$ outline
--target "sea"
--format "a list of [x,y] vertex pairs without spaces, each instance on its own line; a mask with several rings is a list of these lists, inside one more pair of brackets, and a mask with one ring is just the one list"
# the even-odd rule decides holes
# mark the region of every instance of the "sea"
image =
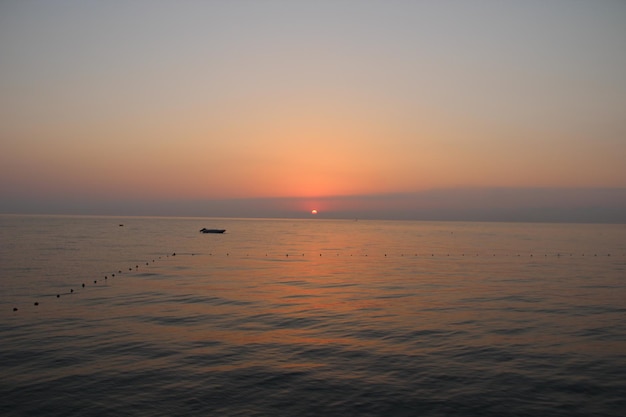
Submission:
[[[325,416],[624,416],[626,405],[626,224],[487,223],[304,219],[247,219],[0,215],[0,416]],[[224,234],[199,234],[202,227],[227,229]]]

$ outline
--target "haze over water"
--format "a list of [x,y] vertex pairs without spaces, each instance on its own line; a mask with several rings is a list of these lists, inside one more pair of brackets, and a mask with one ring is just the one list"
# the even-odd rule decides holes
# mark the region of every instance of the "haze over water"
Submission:
[[[0,374],[0,414],[8,416],[41,415],[131,415],[135,416],[208,415],[510,416],[531,415],[570,416],[621,416],[626,405],[626,303],[626,229],[621,225],[305,220],[141,218],[46,216],[0,216]],[[225,235],[198,234],[201,227],[227,228]]]

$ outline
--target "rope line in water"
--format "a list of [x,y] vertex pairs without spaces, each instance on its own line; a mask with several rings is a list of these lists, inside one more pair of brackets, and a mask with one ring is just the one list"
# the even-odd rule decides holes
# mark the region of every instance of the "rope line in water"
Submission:
[[[427,259],[443,257],[463,258],[476,257],[490,258],[499,257],[510,257],[521,258],[523,254],[519,253],[515,255],[509,254],[498,254],[494,253],[486,254],[482,253],[465,254],[467,253],[455,254],[446,253],[444,254],[438,254],[434,252],[428,252],[421,254],[417,253],[409,254],[402,253],[396,254],[391,254],[385,253],[377,257],[390,259],[397,258],[420,258]],[[579,257],[596,258],[601,257],[609,258],[613,255],[609,253],[604,255],[596,253],[592,255],[587,255],[584,253],[577,255],[573,253],[562,254],[557,252],[549,254],[547,253],[543,254],[543,258],[570,258]],[[295,253],[276,254],[272,255],[265,253],[265,257],[277,259],[293,257],[306,257],[305,253],[299,252]],[[376,254],[371,256],[368,253],[344,255],[335,251],[336,257],[353,257],[376,258]],[[72,287],[68,292],[58,293],[55,295],[49,295],[50,298],[56,296],[57,300],[63,295],[69,295],[78,294]],[[223,255],[230,259],[237,260],[237,255],[231,256],[231,252],[227,252]],[[129,267],[128,271],[139,271],[139,263],[134,266]],[[147,267],[163,257],[159,256],[150,262],[144,262]],[[315,252],[314,258],[322,257],[327,252]],[[531,259],[535,257],[534,253],[528,253],[523,256]],[[109,275],[104,275],[104,281],[109,283]],[[37,307],[40,305],[39,301],[34,301],[33,306]],[[167,257],[176,256],[176,252],[165,255]],[[122,269],[118,269],[117,276],[122,275]],[[14,313],[20,310],[16,305],[13,309]],[[99,280],[94,279],[92,284],[97,285]],[[81,288],[86,288],[85,282],[81,282]],[[116,273],[111,273],[110,277],[115,279]],[[210,252],[207,256],[218,256]],[[250,254],[246,252],[244,257],[248,258]],[[626,253],[621,255],[626,258]],[[193,256],[196,254],[192,253],[189,255]],[[319,257],[315,256],[319,253]],[[541,255],[536,256],[541,257]]]
[[[59,299],[63,295],[70,295],[77,294],[74,289],[75,288],[71,288],[66,292],[56,293],[55,298]],[[134,268],[129,266],[129,271],[138,271],[140,265],[136,264]],[[80,288],[86,288],[86,284],[87,283],[83,282],[80,284]],[[40,305],[39,301],[34,301],[33,306],[37,307]],[[109,274],[104,276],[104,281],[108,282],[109,278]],[[12,310],[15,312],[19,311],[19,308],[15,305]],[[117,272],[118,276],[122,274],[122,270],[118,268]],[[97,279],[93,279],[93,285],[97,285],[98,281]],[[111,273],[111,278],[115,278],[117,273]],[[172,252],[171,256],[176,256],[176,252]],[[150,265],[150,262],[145,262],[146,266]],[[53,294],[48,296],[42,296],[45,297],[53,297]],[[152,263],[155,263],[156,259],[152,259]],[[158,260],[163,259],[159,255]],[[169,253],[166,257],[170,257]]]

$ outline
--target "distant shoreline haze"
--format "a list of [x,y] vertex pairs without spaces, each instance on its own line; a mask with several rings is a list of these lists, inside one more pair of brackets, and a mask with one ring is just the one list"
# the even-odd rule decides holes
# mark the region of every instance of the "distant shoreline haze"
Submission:
[[[103,198],[93,199],[79,196],[73,197],[48,197],[34,198],[4,197],[0,202],[0,213],[11,214],[59,214],[82,215],[233,217],[248,218],[298,218],[465,221],[534,222],[578,223],[626,223],[626,189],[622,188],[461,188],[457,189],[436,189],[412,193],[317,197],[244,198],[232,199],[180,199],[176,200],[158,199]],[[310,213],[313,209],[318,210],[317,214]]]

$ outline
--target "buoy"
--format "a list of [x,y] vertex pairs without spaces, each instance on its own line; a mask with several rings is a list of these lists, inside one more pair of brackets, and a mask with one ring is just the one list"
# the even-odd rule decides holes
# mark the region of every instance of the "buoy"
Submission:
[[18,309],[19,308],[15,307],[14,306],[13,311],[18,311]]
[[38,306],[39,304],[40,303],[36,302],[35,301],[34,306]]
[[56,298],[60,298],[60,295],[58,294],[57,293]]

